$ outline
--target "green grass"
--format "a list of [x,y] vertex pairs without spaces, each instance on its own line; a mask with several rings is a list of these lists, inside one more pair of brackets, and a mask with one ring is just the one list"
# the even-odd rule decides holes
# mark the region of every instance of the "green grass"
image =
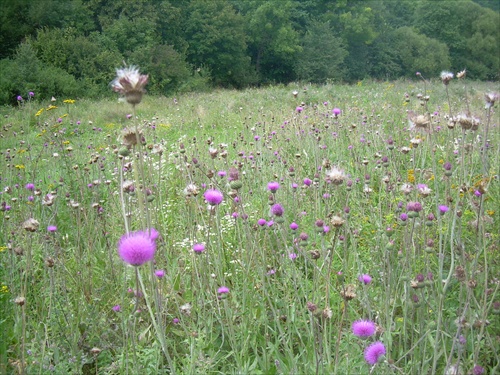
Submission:
[[[86,101],[45,103],[31,102],[20,108],[2,108],[2,163],[0,169],[3,208],[0,236],[1,372],[105,374],[282,374],[443,373],[458,365],[467,374],[478,364],[493,374],[500,366],[497,341],[500,334],[498,276],[499,138],[498,102],[489,112],[485,109],[484,92],[499,91],[498,83],[453,81],[449,84],[449,102],[442,82],[364,82],[351,86],[329,85],[323,86],[295,85],[183,95],[175,99],[145,96],[131,119],[132,107],[114,100]],[[154,263],[137,268],[144,286],[137,285],[135,270],[118,258],[117,243],[126,230],[125,221],[132,232],[152,226],[160,232]],[[146,142],[121,158],[122,129],[141,127]],[[467,105],[481,122],[477,131],[463,130],[459,123],[451,130],[448,116],[466,113]],[[379,326],[375,336],[363,341],[351,333],[351,325],[357,319],[370,319]],[[373,341],[383,341],[387,355],[372,368],[363,358],[363,350]],[[427,129],[408,129],[408,111],[433,114]],[[202,195],[210,186],[224,192],[223,203],[209,211]],[[403,221],[399,217],[414,200],[423,206],[416,218]],[[328,183],[326,175],[333,166],[345,172],[345,180],[339,185]],[[242,188],[234,189],[227,177],[236,168]],[[33,233],[22,227],[28,218],[34,218],[41,224]],[[119,194],[124,180],[134,182],[135,192]],[[284,209],[283,217],[272,217],[270,207],[278,202]],[[205,243],[206,251],[198,255],[191,250],[194,243]],[[357,281],[360,274],[372,275],[372,283],[365,285]],[[420,195],[417,184],[425,184],[432,190],[428,196]],[[185,188],[195,184],[198,195],[185,196]],[[271,180],[281,186],[274,194],[266,188]],[[226,285],[231,291],[221,298],[216,289]],[[55,196],[53,205],[42,204],[47,193]],[[451,210],[440,216],[438,206],[447,205]],[[451,162],[451,175],[445,175],[444,162]],[[158,280],[153,272],[164,268],[165,276]],[[428,102],[418,100],[418,93],[431,96]],[[331,114],[335,106],[343,111],[337,118]],[[48,225],[57,225],[56,233],[47,232]],[[412,189],[406,195],[401,188],[408,183]],[[35,191],[26,190],[25,184],[34,183]],[[485,138],[490,148],[482,152]],[[293,221],[299,229],[289,229]]]

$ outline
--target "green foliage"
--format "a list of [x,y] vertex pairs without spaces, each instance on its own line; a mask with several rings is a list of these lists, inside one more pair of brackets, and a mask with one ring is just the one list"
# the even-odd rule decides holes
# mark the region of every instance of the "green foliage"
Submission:
[[343,75],[342,66],[347,53],[343,46],[342,40],[336,37],[328,22],[313,21],[305,35],[303,39],[302,50],[297,57],[295,68],[298,79],[313,82],[324,82],[329,79],[340,80]]
[[134,51],[130,56],[129,61],[134,64],[139,65],[143,71],[149,75],[148,91],[153,94],[161,94],[165,95],[177,91],[188,79],[190,75],[190,70],[188,65],[185,60],[185,56],[179,53],[170,45],[163,44],[147,47],[141,47]]
[[110,41],[108,37],[103,36],[97,32],[92,33],[88,38],[78,34],[75,29],[43,29],[38,32],[36,37],[31,42],[36,51],[41,61],[47,65],[63,70],[76,79],[80,84],[80,95],[91,97],[102,94],[113,77],[115,68],[120,64],[123,59],[121,54],[117,50]]
[[[417,70],[434,76],[439,66],[445,66],[454,72],[467,69],[469,79],[494,80],[499,78],[500,64],[499,30],[500,16],[498,4],[489,0],[410,0],[388,1],[356,0],[140,0],[45,0],[41,1],[19,0],[0,0],[0,43],[2,47],[0,58],[12,58],[21,41],[29,41],[35,49],[41,64],[62,69],[77,81],[81,95],[96,97],[106,92],[114,70],[123,62],[140,65],[144,71],[151,72],[150,93],[166,93],[188,88],[227,87],[241,88],[273,82],[289,83],[297,79],[319,82],[331,78],[350,82],[367,78],[391,79],[410,76],[410,70]],[[0,80],[7,89],[11,79],[0,72]],[[402,36],[410,38],[411,49],[397,39]],[[0,95],[5,104],[10,94],[5,92]],[[447,51],[428,38],[446,45]],[[203,75],[193,72],[202,67]],[[431,55],[427,59],[421,53]],[[1,64],[9,65],[8,59]]]
[[22,43],[17,50],[14,58],[1,60],[2,73],[0,81],[0,102],[14,104],[18,94],[27,98],[27,93],[31,91],[36,92],[37,98],[49,98],[52,96],[64,96],[73,97],[76,95],[85,93],[78,92],[80,88],[74,77],[62,69],[54,66],[46,65],[36,56],[36,52],[30,43]]
[[[414,23],[417,30],[427,36],[438,40],[446,44],[449,49],[451,68],[455,71],[468,69],[470,78],[481,79],[488,77],[494,77],[498,75],[498,62],[500,54],[498,25],[500,21],[499,13],[482,7],[471,1],[443,1],[439,2],[431,1],[422,1],[416,11]],[[479,49],[476,43],[480,43]]]
[[448,56],[448,50],[445,44],[417,33],[411,27],[402,27],[382,37],[374,44],[373,53],[373,71],[375,75],[381,78],[393,78],[401,75],[411,77],[418,71],[427,76],[438,76],[440,71],[450,68],[450,60]]
[[250,59],[247,55],[247,47],[244,29],[243,17],[236,12],[234,8],[225,1],[208,1],[199,0],[190,2],[185,28],[185,37],[188,44],[187,55],[188,61],[195,67],[207,66],[211,72],[214,85],[241,87],[253,82],[254,78],[251,73],[250,64]]
[[256,2],[257,8],[252,10],[246,15],[248,24],[249,46],[255,68],[260,77],[264,82],[269,81],[276,81],[280,82],[293,80],[295,76],[293,69],[295,63],[295,59],[302,49],[298,33],[293,27],[291,22],[292,14],[296,8],[296,3],[292,1],[271,0],[264,2]]

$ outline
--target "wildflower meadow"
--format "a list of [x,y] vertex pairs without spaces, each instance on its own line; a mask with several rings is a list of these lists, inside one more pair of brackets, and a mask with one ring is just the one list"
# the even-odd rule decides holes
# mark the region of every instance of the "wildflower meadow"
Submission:
[[18,93],[17,106],[1,108],[0,230],[0,374],[418,374],[475,375],[500,373],[500,304],[499,209],[500,124],[498,82],[470,82],[466,72],[443,72],[440,77],[425,77],[418,72],[414,79],[391,82],[360,81],[352,85],[294,84],[163,97],[146,94],[152,78],[133,67],[123,67],[112,84],[117,98],[97,101],[67,97],[37,100],[37,92]]

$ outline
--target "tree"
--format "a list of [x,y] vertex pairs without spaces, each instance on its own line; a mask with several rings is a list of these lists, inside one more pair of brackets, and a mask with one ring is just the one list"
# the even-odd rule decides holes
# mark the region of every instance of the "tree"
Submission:
[[319,83],[324,82],[328,79],[341,79],[343,62],[347,54],[341,39],[336,37],[328,22],[312,21],[308,26],[308,30],[303,39],[302,46],[302,50],[297,56],[295,69],[298,79]]
[[187,55],[188,61],[196,67],[206,66],[211,72],[213,83],[216,85],[241,87],[253,81],[250,66],[250,59],[247,55],[247,48],[243,17],[226,1],[219,0],[213,1],[193,0],[187,9],[188,14],[185,26],[185,37],[188,44]]
[[296,8],[297,3],[289,0],[270,0],[263,2],[258,2],[254,3],[257,7],[249,11],[246,16],[248,24],[249,43],[253,62],[257,73],[263,81],[272,81],[285,82],[293,80],[295,76],[294,72],[295,60],[302,49],[298,32],[293,28],[291,20],[292,14]]
[[399,64],[402,70],[402,75],[413,77],[417,71],[422,73],[425,76],[438,76],[441,71],[450,68],[450,60],[447,46],[443,43],[423,35],[418,34],[411,27],[403,27],[394,31],[389,39],[391,42],[390,48],[396,50],[395,59],[391,62]]

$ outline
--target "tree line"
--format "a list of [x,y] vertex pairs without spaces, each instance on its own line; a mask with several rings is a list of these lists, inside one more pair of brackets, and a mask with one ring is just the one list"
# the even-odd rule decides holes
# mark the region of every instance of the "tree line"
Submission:
[[384,1],[362,0],[51,0],[0,0],[0,104],[14,104],[18,96],[33,90],[39,98],[52,96],[97,97],[107,93],[116,68],[126,63],[140,66],[142,72],[150,74],[149,93],[165,95],[194,90],[208,90],[213,87],[243,88],[254,85],[300,81],[319,83],[330,81],[351,82],[367,78],[386,80],[414,76],[417,70],[427,77],[436,76],[444,69],[455,71],[467,69],[469,78],[480,80],[498,80],[500,69],[499,33],[500,17],[498,2],[486,0],[398,0]]

